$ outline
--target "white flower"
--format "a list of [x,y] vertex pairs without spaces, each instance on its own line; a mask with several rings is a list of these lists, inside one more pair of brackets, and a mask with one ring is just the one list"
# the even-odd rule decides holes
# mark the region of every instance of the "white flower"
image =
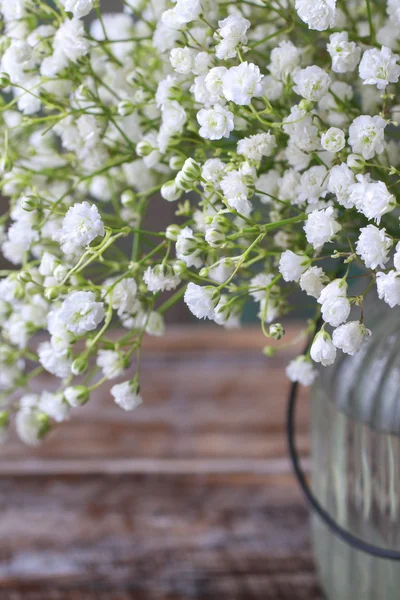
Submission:
[[111,294],[111,299],[112,307],[117,310],[119,314],[126,313],[130,313],[136,306],[137,284],[134,278],[124,278],[113,287]]
[[256,181],[255,185],[255,189],[265,193],[260,195],[260,199],[263,204],[267,204],[271,202],[271,197],[278,197],[278,182],[280,178],[279,172],[273,169],[272,169],[265,173],[261,174],[259,178]]
[[371,334],[371,331],[358,321],[352,321],[339,326],[333,333],[332,340],[335,347],[341,350],[346,354],[353,355],[357,353],[368,339]]
[[318,303],[321,304],[321,312],[324,321],[334,327],[336,327],[346,321],[350,313],[351,308],[350,303],[347,297],[347,285],[344,279],[336,279],[327,285],[322,291],[318,299]]
[[263,77],[258,66],[252,63],[244,62],[238,66],[232,67],[225,73],[223,80],[223,92],[226,100],[231,101],[238,105],[250,105],[252,97],[261,95],[262,91],[262,86],[261,82]]
[[196,20],[201,13],[202,12],[202,8],[200,0],[177,0],[175,7],[175,16],[176,20],[179,25],[185,24],[190,22]]
[[380,181],[371,181],[369,176],[357,175],[357,183],[352,184],[349,189],[349,200],[351,204],[356,206],[357,210],[363,214],[369,219],[374,219],[379,224],[381,217],[385,214],[392,211],[396,205],[396,200],[393,194],[388,191],[386,184]]
[[170,180],[164,184],[161,188],[160,192],[162,197],[169,202],[174,202],[181,198],[183,190],[179,188],[174,180]]
[[137,384],[131,381],[127,381],[119,384],[114,385],[111,389],[111,393],[113,396],[116,403],[123,409],[127,411],[133,410],[139,406],[143,401],[141,396],[139,392]]
[[331,80],[328,74],[324,70],[317,66],[313,65],[297,71],[293,76],[293,80],[296,85],[292,88],[296,93],[306,99],[313,102],[319,101],[328,91],[331,84]]
[[387,12],[389,16],[394,18],[397,22],[399,25],[400,23],[400,1],[398,0],[387,0]]
[[50,342],[42,342],[38,348],[38,354],[41,365],[50,373],[60,378],[64,378],[70,375],[72,362],[68,350],[56,351]]
[[207,74],[204,81],[206,89],[209,94],[208,103],[211,104],[220,104],[225,103],[225,98],[223,92],[223,77],[227,71],[226,67],[213,67]]
[[102,219],[96,206],[85,201],[82,203],[77,203],[70,207],[64,218],[61,231],[55,237],[60,242],[61,248],[66,254],[72,254],[81,250],[92,242],[97,236],[104,236],[105,231]]
[[363,158],[367,160],[373,158],[377,154],[381,154],[384,150],[385,146],[384,135],[384,130],[386,126],[386,121],[381,117],[377,115],[373,117],[367,115],[363,115],[356,118],[349,127],[349,143],[352,148],[353,152],[362,154]]
[[165,325],[163,316],[159,313],[155,311],[151,311],[147,318],[145,330],[148,335],[160,337],[160,336],[164,335],[165,331]]
[[267,294],[268,289],[274,278],[273,274],[269,273],[270,274],[259,273],[250,280],[249,289],[249,293],[258,303],[264,300]]
[[348,33],[344,31],[339,33],[335,33],[330,36],[330,41],[327,45],[327,50],[331,57],[332,61],[332,70],[337,73],[342,73],[354,71],[360,59],[361,53],[361,48],[356,45],[355,42],[348,42]]
[[290,362],[286,368],[286,373],[289,379],[293,382],[298,382],[304,386],[308,386],[312,385],[315,380],[317,376],[317,371],[313,366],[311,361],[305,356],[301,355],[295,359]]
[[394,265],[395,269],[398,271],[400,271],[400,242],[398,242],[396,246],[396,251],[393,257]]
[[263,156],[270,156],[276,147],[276,138],[268,132],[264,133],[259,133],[243,139],[238,142],[237,149],[238,154],[245,156],[247,159],[260,162]]
[[104,350],[100,349],[97,354],[96,365],[101,368],[103,375],[108,379],[112,379],[117,377],[121,375],[124,371],[124,365],[123,360],[121,356],[118,352],[111,350]]
[[184,297],[184,301],[193,315],[200,319],[205,318],[213,320],[215,315],[215,310],[220,298],[220,296],[215,287],[209,286],[200,286],[189,281]]
[[229,137],[234,128],[234,116],[232,112],[217,103],[213,108],[207,109],[201,109],[197,114],[197,120],[200,125],[199,135],[205,139],[216,140]]
[[351,187],[355,182],[355,177],[353,171],[348,167],[346,163],[342,163],[341,165],[336,165],[330,170],[327,182],[327,187],[328,191],[336,196],[338,203],[347,208],[352,208],[354,204],[350,197],[350,191]]
[[305,152],[310,152],[317,149],[320,149],[320,140],[317,127],[313,123],[313,118],[297,105],[295,105],[291,110],[290,115],[285,119],[283,127],[284,132],[290,136],[292,142],[300,149]]
[[225,164],[220,158],[216,158],[206,160],[202,167],[202,178],[208,183],[212,185],[215,189],[219,189],[219,184],[224,175],[225,171]]
[[263,92],[262,95],[267,97],[270,102],[273,102],[277,100],[282,96],[283,90],[283,86],[282,82],[277,80],[271,75],[265,75],[261,83],[262,83]]
[[69,415],[69,406],[64,399],[63,394],[59,393],[51,393],[43,390],[38,403],[38,408],[49,417],[53,419],[59,423],[65,421]]
[[364,53],[359,66],[359,73],[364,85],[376,85],[379,90],[385,89],[389,83],[397,83],[400,76],[400,66],[397,62],[400,58],[398,54],[393,54],[390,48],[383,46],[380,51],[375,48],[367,50]]
[[270,55],[270,60],[269,71],[276,79],[286,81],[299,67],[301,55],[300,52],[291,41],[282,41],[278,46],[273,48]]
[[89,14],[93,8],[94,4],[94,0],[61,0],[61,2],[67,12],[71,12],[76,18],[81,18]]
[[89,398],[89,391],[85,386],[79,385],[77,386],[73,386],[67,387],[64,391],[64,397],[70,406],[74,408],[81,406],[86,403]]
[[225,175],[220,184],[222,191],[230,207],[247,217],[252,212],[252,206],[248,199],[250,193],[248,176],[244,175],[239,170],[232,170]]
[[384,228],[380,229],[373,225],[368,225],[368,226],[360,229],[361,232],[356,245],[356,252],[363,260],[367,268],[376,269],[379,265],[382,269],[385,263],[390,259],[388,255],[393,243],[391,238],[386,235],[386,231]]
[[237,53],[236,49],[239,44],[244,45],[247,43],[247,38],[246,33],[251,24],[248,20],[237,14],[231,14],[225,19],[218,22],[219,28],[217,32],[221,39],[221,41],[215,48],[217,58],[222,59],[234,58]]
[[333,364],[335,360],[336,356],[336,348],[333,344],[330,335],[324,331],[319,331],[315,337],[312,345],[310,351],[310,355],[312,359],[316,362],[320,363],[324,366],[328,366]]
[[78,336],[82,335],[89,331],[95,329],[104,317],[104,306],[102,302],[96,302],[96,295],[92,292],[77,291],[71,293],[64,301],[58,314],[58,319],[64,324],[68,331]]
[[314,246],[315,249],[319,249],[326,243],[331,241],[334,236],[342,229],[341,225],[336,221],[333,207],[329,207],[324,210],[316,210],[310,213],[304,226],[304,230],[306,234],[307,241]]
[[300,19],[306,23],[310,29],[321,31],[334,27],[336,14],[336,0],[296,0],[295,5],[296,10]]
[[298,281],[303,273],[306,271],[310,264],[310,259],[306,255],[302,254],[296,254],[290,250],[287,250],[281,254],[279,265],[279,271],[282,275],[283,279],[288,282],[294,281]]
[[176,72],[182,74],[189,74],[193,67],[193,57],[194,59],[193,51],[188,47],[184,47],[182,48],[172,48],[170,55],[170,59],[171,65]]
[[15,422],[16,426],[16,430],[19,437],[25,444],[32,446],[38,445],[48,430],[49,426],[49,421],[48,417],[38,410],[34,405],[30,406],[24,401],[31,397],[40,399],[33,394],[28,394],[20,399],[21,409],[17,412]]
[[391,308],[400,304],[400,277],[398,272],[392,270],[386,274],[382,272],[378,272],[376,280],[377,285],[377,289],[379,298],[384,300]]
[[306,294],[315,298],[319,297],[325,285],[329,280],[325,273],[321,267],[313,266],[309,268],[301,275],[299,283],[302,290],[306,292]]
[[335,127],[331,127],[322,135],[321,140],[321,145],[326,151],[335,153],[340,152],[344,148],[345,144],[345,136],[344,132],[340,129]]
[[173,270],[169,265],[161,265],[163,264],[152,267],[148,267],[143,276],[143,280],[147,286],[148,290],[154,293],[162,291],[175,289],[181,281],[179,275],[176,275]]
[[192,228],[187,227],[183,227],[179,233],[176,243],[176,250],[177,258],[185,262],[188,267],[194,267],[198,268],[202,265],[202,261],[200,257],[201,250],[198,246],[198,242],[194,236]]
[[41,71],[43,75],[53,76],[66,67],[69,61],[75,63],[89,52],[89,43],[85,36],[84,26],[82,21],[77,18],[64,20],[55,34],[53,45],[54,52],[52,56],[45,59],[42,64]]
[[310,168],[302,174],[299,184],[295,189],[296,193],[296,197],[292,204],[301,204],[307,201],[310,204],[314,204],[318,202],[318,200],[326,195],[327,175],[327,168],[321,165],[317,165]]
[[168,100],[161,106],[162,114],[162,122],[157,139],[158,147],[161,153],[165,152],[172,137],[177,134],[181,133],[187,120],[186,110],[175,100]]

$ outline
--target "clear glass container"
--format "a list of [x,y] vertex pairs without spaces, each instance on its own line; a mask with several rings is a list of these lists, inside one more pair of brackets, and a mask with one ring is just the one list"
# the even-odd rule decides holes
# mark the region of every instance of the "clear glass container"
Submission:
[[[321,376],[313,391],[312,408],[312,488],[319,501],[339,524],[369,543],[400,551],[400,311],[382,309],[382,302],[377,302],[372,326],[373,336],[360,353],[353,357],[341,356],[333,367],[321,370]],[[315,557],[322,585],[329,600],[397,600],[400,596],[400,563],[372,557],[350,546],[335,536],[317,516],[312,516],[312,523]]]

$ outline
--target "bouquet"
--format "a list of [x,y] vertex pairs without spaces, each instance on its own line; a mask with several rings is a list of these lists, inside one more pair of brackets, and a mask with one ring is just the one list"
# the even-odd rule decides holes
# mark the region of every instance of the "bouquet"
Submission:
[[[333,364],[338,351],[355,355],[371,335],[363,306],[370,289],[392,308],[400,303],[400,252],[397,201],[400,179],[398,80],[400,65],[400,0],[124,0],[120,14],[103,13],[98,0],[0,0],[1,27],[0,104],[1,190],[8,201],[0,218],[1,250],[9,266],[0,271],[0,438],[5,439],[11,422],[24,442],[36,445],[52,427],[88,401],[93,391],[113,378],[112,397],[122,409],[131,411],[143,401],[140,392],[140,355],[143,336],[164,334],[164,312],[182,298],[193,315],[225,327],[238,327],[246,303],[255,302],[265,339],[284,337],[282,318],[291,311],[290,296],[298,288],[315,312],[304,328],[314,337],[308,353],[291,361],[286,370],[290,379],[310,386],[316,377],[315,363]],[[174,203],[174,221],[161,231],[146,230],[146,214],[157,214],[161,202]],[[57,387],[39,392],[36,381],[45,371],[56,377]],[[322,316],[323,326],[317,331],[316,324]],[[275,351],[267,344],[265,354]]]

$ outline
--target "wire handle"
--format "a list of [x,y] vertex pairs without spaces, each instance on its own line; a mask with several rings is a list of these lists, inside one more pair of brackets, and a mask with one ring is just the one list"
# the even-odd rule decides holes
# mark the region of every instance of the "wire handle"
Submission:
[[369,544],[339,525],[322,506],[314,495],[308,483],[305,475],[301,467],[295,439],[296,440],[295,415],[298,387],[298,382],[292,384],[288,400],[286,428],[289,452],[290,457],[295,475],[302,491],[312,510],[317,514],[333,533],[354,548],[369,555],[379,558],[383,558],[394,561],[400,561],[400,552]]

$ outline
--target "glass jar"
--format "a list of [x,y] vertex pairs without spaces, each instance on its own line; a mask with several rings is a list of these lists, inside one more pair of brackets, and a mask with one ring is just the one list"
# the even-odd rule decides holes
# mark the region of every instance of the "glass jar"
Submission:
[[[312,409],[312,488],[320,503],[340,525],[368,543],[400,551],[400,310],[387,310],[379,300],[375,307],[371,339],[355,357],[342,355],[332,367],[321,370],[321,375],[313,390]],[[312,523],[315,557],[321,582],[329,600],[395,600],[400,597],[400,563],[384,559],[375,558],[353,548],[338,538],[314,514]]]

